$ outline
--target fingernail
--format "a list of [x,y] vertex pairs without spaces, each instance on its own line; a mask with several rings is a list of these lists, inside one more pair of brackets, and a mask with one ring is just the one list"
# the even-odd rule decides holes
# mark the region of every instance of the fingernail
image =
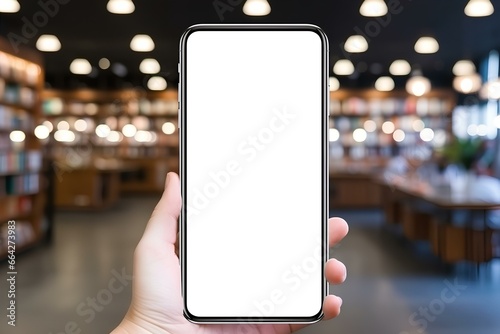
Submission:
[[171,178],[170,173],[171,172],[167,173],[166,180],[166,186],[168,187],[170,180]]
[[339,301],[339,307],[342,306],[343,302],[343,299],[342,298],[337,296],[337,297]]

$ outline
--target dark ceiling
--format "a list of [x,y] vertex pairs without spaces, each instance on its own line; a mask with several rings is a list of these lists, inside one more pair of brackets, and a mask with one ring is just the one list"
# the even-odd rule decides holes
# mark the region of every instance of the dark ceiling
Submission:
[[[40,3],[60,3],[57,15],[50,17],[45,25],[37,29],[35,36],[27,39],[27,45],[33,49],[39,34],[56,34],[62,43],[62,48],[58,53],[45,53],[46,75],[49,86],[67,87],[83,85],[101,87],[110,87],[132,85],[143,85],[147,78],[138,71],[139,63],[143,58],[150,57],[158,59],[162,68],[161,74],[173,85],[178,80],[177,71],[179,38],[184,30],[191,25],[198,23],[310,23],[321,26],[329,36],[331,61],[345,57],[340,47],[348,36],[355,34],[358,29],[365,32],[368,26],[372,35],[379,30],[377,35],[369,38],[369,51],[362,54],[352,55],[351,59],[360,71],[359,78],[343,78],[342,83],[348,86],[371,85],[379,74],[387,74],[390,62],[397,58],[407,59],[414,67],[418,67],[438,85],[450,85],[452,76],[451,71],[454,62],[462,58],[481,59],[492,49],[500,48],[500,0],[492,0],[496,10],[492,16],[483,18],[471,18],[466,16],[463,10],[468,0],[400,0],[400,12],[386,16],[381,23],[373,18],[362,17],[359,13],[360,0],[269,0],[273,11],[266,17],[248,17],[242,13],[244,0],[135,0],[136,11],[129,15],[117,15],[109,13],[106,9],[107,0],[20,0],[21,11],[14,14],[0,14],[0,34],[6,36],[10,33],[21,35],[25,21],[33,22],[34,14],[42,10]],[[124,64],[128,70],[126,78],[119,78],[109,70],[99,70],[96,78],[77,76],[69,74],[69,64],[73,58],[87,58],[98,70],[97,61],[103,57]],[[441,43],[439,52],[432,55],[418,55],[413,48],[415,41],[422,35],[432,35]],[[136,53],[129,48],[130,39],[139,32],[151,35],[156,45],[155,51],[147,53]],[[223,13],[223,22],[213,3],[224,3],[232,9]],[[394,3],[398,0],[386,0],[387,3]]]

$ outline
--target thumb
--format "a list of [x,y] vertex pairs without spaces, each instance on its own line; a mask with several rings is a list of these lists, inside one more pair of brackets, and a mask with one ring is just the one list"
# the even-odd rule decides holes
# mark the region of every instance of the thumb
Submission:
[[177,237],[177,221],[180,213],[181,205],[180,183],[179,176],[175,173],[171,172],[167,174],[165,189],[159,202],[156,206],[148,223],[144,233],[143,238],[151,242],[158,241],[164,244],[166,243],[174,245]]

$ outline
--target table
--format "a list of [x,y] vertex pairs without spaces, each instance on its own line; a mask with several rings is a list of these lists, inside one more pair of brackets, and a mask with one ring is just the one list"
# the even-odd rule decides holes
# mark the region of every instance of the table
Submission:
[[[411,240],[430,240],[434,253],[447,262],[455,262],[466,260],[478,263],[490,261],[493,257],[493,249],[492,240],[493,230],[487,226],[487,215],[490,210],[500,210],[500,202],[479,200],[475,198],[470,189],[464,188],[460,190],[432,185],[426,182],[399,177],[377,177],[374,181],[380,186],[384,202],[384,210],[389,224],[402,224],[405,236]],[[452,220],[454,213],[461,210],[467,213],[467,222],[459,226],[455,225]],[[478,215],[481,217],[479,226],[475,220]]]
[[127,170],[132,170],[136,167],[117,159],[95,159],[87,164],[79,166],[67,166],[61,164],[57,165],[55,179],[55,207],[62,209],[89,209],[93,210],[106,208],[115,204],[119,198],[120,188],[120,172]]

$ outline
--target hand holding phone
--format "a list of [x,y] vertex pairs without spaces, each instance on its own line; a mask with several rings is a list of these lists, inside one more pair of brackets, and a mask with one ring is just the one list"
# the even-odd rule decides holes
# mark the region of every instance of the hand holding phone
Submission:
[[[289,325],[251,324],[200,325],[189,322],[183,315],[183,302],[181,296],[179,259],[176,254],[178,225],[178,218],[181,204],[179,179],[176,174],[170,173],[167,178],[167,182],[164,194],[158,203],[134,254],[133,287],[132,303],[127,314],[121,323],[112,333],[117,334],[135,333],[182,334],[203,333],[207,334],[236,333],[253,333],[286,334],[296,331],[305,326],[298,324]],[[334,259],[330,259],[326,264],[325,268],[326,278],[330,284],[339,284],[344,281],[346,274],[346,268],[342,263]],[[346,222],[339,218],[330,218],[329,223],[329,246],[332,247],[343,239],[348,229]],[[324,321],[339,315],[342,300],[335,296],[328,296],[325,300],[323,308],[325,316]],[[129,278],[126,271],[124,279]]]

